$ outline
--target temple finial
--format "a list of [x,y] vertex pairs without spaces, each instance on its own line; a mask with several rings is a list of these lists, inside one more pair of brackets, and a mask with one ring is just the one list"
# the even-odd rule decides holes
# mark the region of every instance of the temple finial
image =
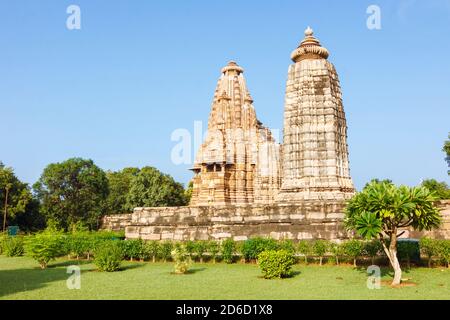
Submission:
[[313,34],[313,30],[309,25],[305,30],[304,32],[305,36],[312,36]]

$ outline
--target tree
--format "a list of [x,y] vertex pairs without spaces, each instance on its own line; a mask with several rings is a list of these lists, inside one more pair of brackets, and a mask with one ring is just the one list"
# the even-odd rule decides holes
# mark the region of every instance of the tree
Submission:
[[123,170],[115,172],[108,171],[106,174],[108,180],[109,186],[109,193],[108,197],[106,201],[106,210],[108,214],[112,214],[129,212],[135,208],[127,206],[127,197],[129,193],[131,185],[132,180],[139,174],[140,170],[139,168],[131,168],[124,168]]
[[437,180],[433,179],[427,179],[423,181],[421,185],[426,188],[432,192],[434,192],[437,199],[450,199],[450,190],[448,186],[445,182],[438,182]]
[[381,180],[377,178],[373,178],[375,179],[371,179],[370,182],[366,183],[364,187],[364,188],[368,187],[371,183],[384,183],[393,184],[393,181],[390,179],[385,179]]
[[27,184],[20,181],[16,176],[12,168],[6,167],[0,161],[0,206],[2,213],[1,217],[2,225],[2,230],[5,231],[8,221],[15,221],[16,217],[26,213],[29,208],[32,201],[32,194]]
[[[449,168],[450,169],[450,168],[450,132],[448,136],[449,140],[445,141],[443,148],[443,152],[447,153],[446,154],[446,159]],[[448,175],[450,175],[450,171],[448,169]]]
[[127,204],[128,208],[141,207],[153,207],[176,206],[182,206],[187,204],[187,200],[185,196],[183,186],[175,181],[171,176],[162,173],[155,168],[151,167],[144,167],[131,182],[130,190],[127,196]]
[[38,198],[41,204],[41,209],[47,220],[53,220],[61,227],[66,229],[71,225],[80,221],[86,224],[89,228],[94,229],[98,227],[100,217],[104,214],[105,203],[108,193],[108,181],[105,173],[90,160],[78,158],[73,158],[60,163],[50,164],[45,169],[39,180],[33,187]]
[[423,187],[415,187],[411,188],[406,186],[397,187],[391,183],[381,182],[382,183],[372,182],[365,188],[354,196],[347,204],[345,211],[345,223],[348,229],[352,230],[356,230],[359,235],[367,239],[372,239],[379,238],[382,244],[384,250],[394,270],[394,277],[392,285],[400,285],[402,272],[397,256],[397,239],[405,232],[400,230],[410,226],[420,231],[425,230],[429,230],[439,227],[441,220],[440,213],[433,203],[436,199],[428,189]]

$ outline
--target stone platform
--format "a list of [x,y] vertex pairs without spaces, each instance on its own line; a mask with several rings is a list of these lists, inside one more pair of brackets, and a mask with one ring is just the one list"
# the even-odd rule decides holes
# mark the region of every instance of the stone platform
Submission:
[[[117,230],[125,230],[127,239],[141,238],[145,240],[217,240],[232,238],[239,241],[258,236],[292,240],[311,239],[344,240],[349,236],[343,225],[343,210],[344,206],[343,202],[325,203],[310,202],[299,205],[246,206],[198,207],[140,208],[136,208],[132,214],[110,215],[103,218],[102,229]],[[441,210],[443,221],[440,229],[424,232],[410,230],[402,237],[419,238],[426,236],[439,239],[450,239],[450,200],[444,200],[436,204]]]
[[131,216],[131,222],[125,228],[127,239],[140,238],[147,240],[218,240],[229,238],[236,240],[245,240],[251,237],[259,236],[280,239],[343,239],[348,236],[342,224],[343,216],[343,203],[308,203],[300,205],[281,205],[263,206],[259,205],[247,206],[199,207],[147,208],[136,208]]

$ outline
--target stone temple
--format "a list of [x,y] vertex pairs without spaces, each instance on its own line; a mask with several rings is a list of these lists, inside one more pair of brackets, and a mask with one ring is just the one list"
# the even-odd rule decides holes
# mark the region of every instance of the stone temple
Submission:
[[258,121],[252,99],[247,87],[243,74],[244,70],[234,62],[230,63],[222,69],[222,74],[218,82],[215,92],[208,124],[207,136],[198,153],[192,170],[195,174],[193,181],[193,193],[190,206],[245,205],[255,203],[273,204],[280,185],[280,169],[279,146],[273,138],[269,129],[265,127]]
[[[197,154],[193,167],[193,193],[190,205],[185,207],[153,208],[135,208],[132,214],[106,216],[102,227],[110,229],[125,229],[126,238],[141,238],[147,240],[203,240],[232,238],[236,240],[244,240],[254,236],[266,236],[278,239],[344,239],[349,236],[343,225],[345,201],[355,194],[349,168],[347,137],[347,128],[339,81],[335,68],[328,60],[329,53],[313,35],[313,31],[308,26],[303,40],[291,55],[293,63],[289,66],[285,96],[283,141],[281,145],[276,142],[270,130],[257,119],[254,103],[246,84],[243,68],[232,61],[222,69],[213,98],[206,137]],[[437,237],[450,235],[450,209],[448,203],[443,205],[444,224],[445,230],[441,230]]]

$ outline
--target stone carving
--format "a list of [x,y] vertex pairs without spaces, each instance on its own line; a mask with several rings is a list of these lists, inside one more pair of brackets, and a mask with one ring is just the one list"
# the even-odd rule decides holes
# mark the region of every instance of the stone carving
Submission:
[[334,67],[327,59],[329,55],[328,50],[322,47],[319,42],[313,35],[312,29],[308,27],[305,33],[305,38],[291,56],[294,63],[289,67],[285,101],[283,142],[282,147],[282,184],[277,200],[282,203],[300,202],[314,200],[344,200],[350,198],[354,192],[353,184],[350,176],[348,155],[347,136],[347,128],[338,76]]
[[217,85],[208,122],[208,131],[204,142],[199,150],[192,170],[195,174],[193,181],[193,193],[190,206],[245,205],[253,203],[260,203],[269,204],[273,202],[280,185],[279,164],[279,146],[275,141],[269,129],[263,126],[257,119],[252,99],[246,85],[242,68],[232,61],[222,69],[222,74]]

